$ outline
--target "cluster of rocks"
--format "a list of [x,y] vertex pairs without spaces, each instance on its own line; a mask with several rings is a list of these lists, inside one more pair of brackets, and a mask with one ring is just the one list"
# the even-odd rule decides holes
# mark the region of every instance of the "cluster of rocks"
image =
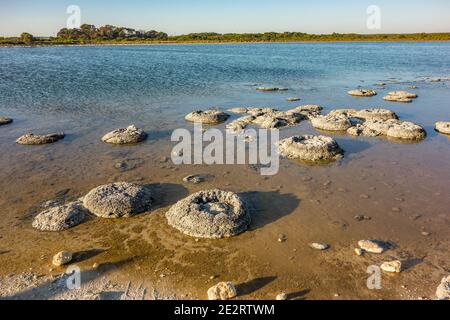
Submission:
[[90,214],[98,217],[107,218],[114,218],[129,217],[148,210],[152,203],[152,193],[147,187],[125,182],[118,182],[97,187],[92,190],[84,197],[76,201],[66,204],[55,206],[45,210],[37,215],[32,223],[33,228],[43,231],[62,231],[76,226],[84,222]]

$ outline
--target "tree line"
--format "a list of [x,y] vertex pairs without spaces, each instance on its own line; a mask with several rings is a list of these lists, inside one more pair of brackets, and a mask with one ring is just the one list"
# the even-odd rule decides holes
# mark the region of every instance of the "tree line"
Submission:
[[22,33],[20,37],[12,37],[8,38],[0,37],[0,45],[47,45],[70,44],[123,43],[174,43],[197,42],[201,43],[216,42],[224,43],[231,42],[285,42],[318,41],[450,41],[450,33],[425,33],[403,34],[342,34],[338,33],[326,34],[310,34],[299,32],[285,32],[279,33],[275,32],[255,33],[229,33],[223,34],[211,32],[199,33],[194,33],[170,36],[163,32],[153,30],[148,31],[110,25],[98,27],[90,24],[84,24],[77,28],[72,29],[64,28],[59,31],[56,37],[35,37],[29,33]]

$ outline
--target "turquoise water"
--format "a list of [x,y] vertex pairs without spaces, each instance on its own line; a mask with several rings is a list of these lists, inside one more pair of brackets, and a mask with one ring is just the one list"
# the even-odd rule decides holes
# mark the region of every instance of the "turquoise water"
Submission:
[[[123,46],[9,48],[0,48],[0,112],[11,117],[33,117],[35,121],[53,119],[76,120],[78,124],[88,121],[90,125],[109,123],[125,124],[135,122],[163,129],[169,126],[179,125],[183,115],[197,108],[243,106],[271,106],[283,109],[293,105],[286,102],[286,97],[299,97],[303,100],[299,104],[321,104],[326,108],[384,106],[393,108],[414,120],[422,120],[429,126],[433,117],[450,118],[450,108],[447,102],[449,84],[413,83],[427,77],[450,77],[450,43],[313,43],[257,44],[181,45]],[[425,109],[415,110],[420,101],[406,107],[384,102],[382,98],[382,89],[377,97],[370,99],[356,99],[346,96],[346,90],[360,86],[371,87],[375,82],[395,80],[386,90],[403,89],[412,84],[419,86],[418,94],[428,96],[432,102]],[[271,85],[288,87],[290,91],[281,93],[256,93],[255,85]],[[436,90],[444,92],[437,98]]]

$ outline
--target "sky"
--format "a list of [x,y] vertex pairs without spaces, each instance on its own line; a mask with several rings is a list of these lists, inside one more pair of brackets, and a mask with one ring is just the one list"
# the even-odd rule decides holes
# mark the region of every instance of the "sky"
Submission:
[[[241,33],[252,32],[275,32],[294,31],[312,33],[403,33],[426,32],[450,32],[450,0],[314,0],[169,0],[14,0],[0,0],[0,36],[14,36],[24,32],[29,32],[36,36],[49,36],[56,35],[57,31],[65,26],[69,16],[66,12],[68,5],[78,5],[81,10],[81,22],[99,26],[107,24],[130,27],[135,29],[163,31],[171,35],[198,32],[216,32],[220,33],[235,32]],[[368,15],[366,11],[370,5],[376,5],[381,9],[380,30],[372,30],[367,28]]]

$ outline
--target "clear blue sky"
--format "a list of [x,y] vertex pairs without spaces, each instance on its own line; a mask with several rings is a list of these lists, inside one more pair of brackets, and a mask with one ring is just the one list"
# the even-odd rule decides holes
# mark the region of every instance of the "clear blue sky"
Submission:
[[145,0],[32,0],[0,0],[0,35],[6,36],[17,35],[24,31],[30,32],[36,35],[55,35],[58,30],[65,26],[67,18],[66,9],[68,5],[74,4],[80,6],[82,13],[82,23],[94,24],[98,26],[108,24],[131,27],[137,29],[154,29],[173,34],[210,31],[223,33],[230,32],[298,31],[312,33],[350,32],[361,33],[372,33],[366,27],[367,14],[366,10],[369,5],[378,5],[382,11],[382,28],[377,32],[388,33],[436,32],[450,32],[450,0],[317,0],[313,1],[299,0]]

